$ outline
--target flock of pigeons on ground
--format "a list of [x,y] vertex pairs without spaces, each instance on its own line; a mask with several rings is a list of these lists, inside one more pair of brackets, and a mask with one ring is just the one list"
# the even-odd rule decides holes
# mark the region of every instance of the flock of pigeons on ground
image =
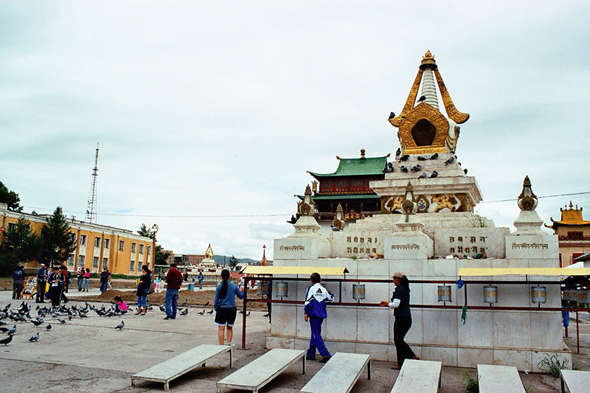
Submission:
[[[0,344],[7,345],[13,341],[13,336],[17,334],[17,324],[27,323],[31,323],[36,327],[46,324],[45,329],[48,333],[52,328],[52,324],[65,325],[74,318],[78,318],[83,319],[93,315],[93,313],[100,317],[120,317],[124,314],[116,310],[114,303],[107,307],[103,304],[98,308],[86,302],[84,307],[73,305],[67,307],[64,305],[57,307],[38,306],[34,309],[24,301],[17,308],[13,308],[11,303],[5,306],[0,312],[0,333],[7,333],[6,337],[0,340]],[[40,338],[40,330],[29,338],[28,342],[37,342]],[[201,316],[213,314],[214,310],[212,307],[211,310],[204,309],[196,314]],[[178,312],[180,316],[188,316],[189,308],[185,308],[178,308]],[[113,329],[121,330],[126,326],[123,320]],[[160,311],[165,313],[165,306],[161,303],[159,306]],[[187,306],[189,297],[179,306],[183,307]],[[202,307],[208,307],[210,303],[208,300]],[[153,310],[153,306],[148,306],[148,310]],[[36,312],[37,316],[34,317],[30,314]],[[128,312],[134,311],[130,306]],[[247,311],[246,317],[250,315],[250,311]],[[12,323],[4,322],[11,319]],[[10,324],[14,325],[10,328]]]

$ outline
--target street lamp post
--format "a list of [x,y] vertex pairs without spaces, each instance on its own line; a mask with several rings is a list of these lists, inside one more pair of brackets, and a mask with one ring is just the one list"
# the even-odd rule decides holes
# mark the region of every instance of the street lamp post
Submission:
[[152,238],[153,242],[152,251],[152,272],[154,279],[155,277],[155,273],[156,253],[156,235],[157,233],[159,228],[157,224],[154,224],[151,229],[152,231]]

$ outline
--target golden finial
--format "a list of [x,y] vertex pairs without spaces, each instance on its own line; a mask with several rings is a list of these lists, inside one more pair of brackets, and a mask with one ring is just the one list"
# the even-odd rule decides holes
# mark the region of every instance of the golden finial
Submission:
[[434,59],[434,54],[433,56],[429,49],[427,51],[423,57],[423,59],[421,62],[421,66],[428,64],[436,65],[436,63]]

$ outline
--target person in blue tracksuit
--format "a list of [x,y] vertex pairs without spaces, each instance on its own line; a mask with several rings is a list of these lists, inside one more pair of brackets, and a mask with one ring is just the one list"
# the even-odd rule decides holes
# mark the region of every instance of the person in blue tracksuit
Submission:
[[335,296],[320,284],[321,278],[318,273],[313,273],[310,278],[311,286],[307,288],[304,310],[304,317],[305,321],[310,323],[311,332],[310,345],[306,357],[307,360],[315,360],[316,352],[316,348],[322,356],[320,363],[325,363],[332,357],[325,345],[321,335],[321,326],[325,318],[327,318],[326,302],[332,302]]

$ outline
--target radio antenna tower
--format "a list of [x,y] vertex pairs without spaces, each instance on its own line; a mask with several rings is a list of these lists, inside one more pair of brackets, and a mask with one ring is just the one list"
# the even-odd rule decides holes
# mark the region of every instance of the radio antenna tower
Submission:
[[96,223],[97,214],[96,209],[97,211],[97,203],[96,182],[98,174],[98,169],[97,162],[98,164],[99,147],[99,143],[97,142],[96,152],[95,157],[95,163],[92,174],[92,184],[90,194],[88,201],[88,207],[86,213],[86,220],[91,223]]

